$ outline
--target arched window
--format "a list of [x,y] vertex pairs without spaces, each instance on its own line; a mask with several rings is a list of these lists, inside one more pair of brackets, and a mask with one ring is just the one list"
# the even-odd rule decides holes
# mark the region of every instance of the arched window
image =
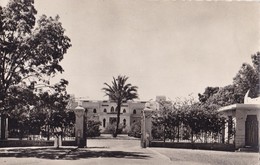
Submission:
[[103,112],[107,112],[106,107]]
[[134,108],[133,113],[134,114],[136,114],[136,110]]
[[126,126],[126,119],[123,120],[123,125]]
[[93,111],[93,113],[96,113],[97,112],[95,108]]
[[106,119],[103,119],[103,126],[105,129],[106,123]]
[[123,113],[126,113],[126,111],[127,110],[123,109]]
[[114,111],[114,107],[112,105],[111,109],[111,113],[115,112]]

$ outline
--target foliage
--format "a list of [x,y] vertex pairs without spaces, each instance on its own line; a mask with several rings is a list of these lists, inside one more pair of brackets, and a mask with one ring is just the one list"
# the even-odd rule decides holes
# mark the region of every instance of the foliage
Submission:
[[137,86],[133,86],[129,83],[125,83],[128,79],[128,77],[119,75],[117,78],[113,77],[112,85],[110,85],[106,83],[104,83],[106,87],[102,88],[102,89],[105,93],[105,95],[109,96],[110,100],[116,102],[117,106],[116,108],[117,114],[117,118],[116,129],[114,134],[115,138],[119,132],[119,128],[120,114],[121,106],[123,102],[127,102],[128,100],[132,100],[138,98],[137,89],[138,88]]
[[253,66],[258,74],[260,73],[260,52],[258,52],[252,55],[251,56],[252,61],[253,65]]
[[[27,91],[19,88],[18,90],[23,92],[15,92],[24,97],[16,97],[20,99],[17,103],[16,108],[10,111],[10,119],[14,122],[11,128],[19,130],[22,137],[24,133],[29,134],[39,134],[41,131],[46,132],[49,140],[49,132],[55,132],[56,128],[60,127],[64,131],[69,128],[72,127],[75,121],[75,117],[74,112],[66,110],[66,106],[70,98],[66,91],[66,86],[68,85],[68,81],[62,80],[51,88],[47,91],[36,94],[31,91]],[[34,102],[33,106],[29,106],[27,101],[29,97],[34,97],[30,99]],[[46,130],[41,129],[45,126],[49,127]],[[23,101],[21,98],[27,97]]]
[[[70,46],[70,39],[64,34],[65,30],[59,20],[59,15],[54,18],[45,16],[46,15],[41,16],[37,22],[35,15],[38,13],[34,7],[34,0],[10,0],[6,7],[0,7],[0,110],[2,118],[9,116],[21,115],[21,119],[23,119],[22,115],[31,110],[31,107],[38,103],[32,102],[37,100],[40,97],[38,89],[44,87],[54,87],[49,83],[49,78],[55,76],[56,73],[62,73],[63,69],[60,62]],[[4,124],[2,121],[1,126],[1,131],[4,131]],[[23,112],[14,113],[13,110],[19,111],[18,109]],[[59,96],[57,95],[52,97],[54,98]]]
[[153,122],[152,127],[152,131],[151,131],[153,139],[158,140],[165,140],[164,130],[162,125],[156,122]]
[[235,85],[235,89],[238,96],[239,97],[238,102],[239,103],[243,103],[244,99],[244,97],[247,91],[250,90],[250,96],[253,97],[257,97],[258,92],[259,88],[259,75],[255,69],[255,68],[248,64],[244,63],[239,71],[233,80],[233,84]]
[[253,98],[258,96],[259,92],[259,78],[260,64],[259,66],[260,60],[260,52],[256,52],[258,53],[252,55],[251,57],[253,65],[252,67],[250,64],[244,63],[242,65],[238,72],[233,79],[233,83],[229,85],[222,87],[207,87],[204,92],[203,94],[198,93],[199,99],[199,100],[203,106],[204,109],[209,110],[216,110],[221,107],[237,103],[243,103],[245,95],[248,90],[250,90],[249,95],[249,96]]
[[110,124],[112,123],[108,124],[103,133],[108,133],[113,135],[113,137],[115,137],[119,134],[123,133],[123,129],[126,128],[121,124],[119,124],[118,129],[116,134],[117,124],[115,123]]
[[88,137],[95,137],[100,136],[101,132],[99,131],[101,131],[99,127],[101,124],[101,122],[92,120],[88,120],[86,124],[87,124],[86,135]]
[[108,124],[103,132],[103,133],[108,134],[113,134],[111,135],[115,134],[116,128],[116,123],[112,123],[114,124]]
[[174,141],[177,140],[177,141],[187,139],[191,140],[192,143],[199,138],[202,134],[206,135],[210,135],[214,136],[220,133],[223,128],[225,120],[215,111],[210,110],[206,110],[200,103],[194,101],[191,97],[190,99],[182,101],[178,100],[171,102],[167,101],[163,102],[160,102],[160,110],[154,116],[152,131],[153,137],[156,139],[162,140],[170,139]]
[[141,123],[142,122],[138,121],[132,124],[129,133],[128,131],[128,136],[137,137],[135,138],[140,138],[141,136]]
[[203,94],[198,93],[200,94],[198,94],[199,98],[199,101],[204,103],[205,102],[213,95],[219,91],[219,87],[207,87],[204,92]]

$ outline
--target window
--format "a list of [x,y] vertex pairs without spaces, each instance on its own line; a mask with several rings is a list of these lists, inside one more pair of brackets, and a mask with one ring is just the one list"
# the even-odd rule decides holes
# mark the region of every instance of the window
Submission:
[[126,119],[123,120],[123,125],[126,126]]
[[133,124],[134,123],[137,121],[133,120]]
[[134,108],[133,113],[134,114],[136,114],[136,110]]
[[115,112],[114,111],[114,107],[112,105],[111,109],[111,113]]
[[123,113],[126,113],[126,111],[127,110],[123,109]]
[[107,112],[106,107],[103,112]]
[[96,113],[97,112],[95,108],[93,111],[93,113]]
[[103,126],[105,129],[106,123],[106,119],[103,119]]

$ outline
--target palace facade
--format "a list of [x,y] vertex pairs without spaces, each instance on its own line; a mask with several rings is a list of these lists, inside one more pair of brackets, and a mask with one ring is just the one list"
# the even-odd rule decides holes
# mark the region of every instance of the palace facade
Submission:
[[[90,100],[80,100],[80,103],[82,107],[86,110],[86,114],[87,118],[93,120],[102,122],[101,123],[101,127],[100,125],[101,132],[104,132],[108,126],[116,122],[117,116],[117,110],[116,108],[117,106],[115,102],[108,100],[100,100],[96,101]],[[132,124],[141,120],[142,111],[145,107],[145,105],[146,101],[129,101],[122,104],[120,112],[120,124],[124,127],[126,132],[130,130]],[[166,100],[166,96],[156,96],[156,101],[162,100]]]
[[[81,100],[82,107],[86,110],[86,114],[87,118],[93,120],[102,122],[101,123],[101,127],[100,125],[101,132],[104,132],[107,127],[112,124],[116,122],[117,116],[117,111],[116,107],[117,107],[116,103],[111,101],[97,101],[85,100]],[[136,122],[141,120],[141,112],[144,108],[146,102],[140,101],[129,101],[127,102],[122,104],[120,112],[120,124],[124,127],[125,131],[129,131],[131,127],[132,124]]]

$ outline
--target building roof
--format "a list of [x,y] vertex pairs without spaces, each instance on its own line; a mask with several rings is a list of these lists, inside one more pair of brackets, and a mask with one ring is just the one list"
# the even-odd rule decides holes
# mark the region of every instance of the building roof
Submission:
[[226,106],[219,109],[218,112],[221,112],[234,110],[238,109],[243,110],[252,110],[252,109],[256,110],[260,110],[260,104],[231,104],[233,105]]

